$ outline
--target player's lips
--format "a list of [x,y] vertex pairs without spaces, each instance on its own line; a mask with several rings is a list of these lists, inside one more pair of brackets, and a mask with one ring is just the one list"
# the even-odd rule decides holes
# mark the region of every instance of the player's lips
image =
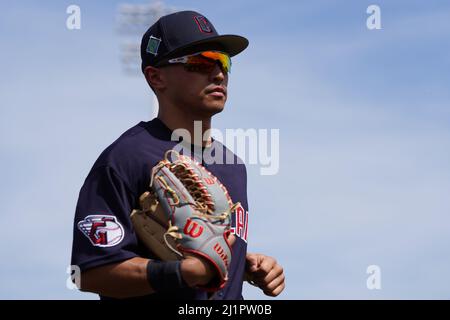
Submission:
[[226,96],[226,91],[225,87],[220,86],[216,86],[212,88],[208,90],[207,89],[207,94],[210,94],[214,96],[222,97]]

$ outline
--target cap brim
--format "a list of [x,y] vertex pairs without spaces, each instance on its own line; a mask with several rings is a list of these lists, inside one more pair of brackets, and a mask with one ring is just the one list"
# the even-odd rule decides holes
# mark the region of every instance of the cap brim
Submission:
[[189,44],[176,49],[165,56],[166,57],[173,57],[177,55],[182,55],[195,53],[200,51],[211,50],[215,50],[222,51],[228,53],[230,57],[234,56],[240,53],[248,47],[249,41],[244,37],[236,35],[221,35],[205,39],[195,42]]

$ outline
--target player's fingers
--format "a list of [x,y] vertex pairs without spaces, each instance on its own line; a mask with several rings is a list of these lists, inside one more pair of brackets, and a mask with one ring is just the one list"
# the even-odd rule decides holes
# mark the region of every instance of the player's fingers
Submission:
[[284,289],[285,288],[285,284],[284,282],[282,283],[272,291],[264,291],[264,292],[266,295],[274,297],[279,295]]
[[279,287],[284,284],[285,278],[284,274],[281,274],[275,278],[266,286],[265,291],[272,292],[273,292]]
[[270,272],[262,278],[260,278],[260,282],[261,284],[266,286],[272,282],[276,279],[283,275],[283,270],[281,266],[277,264],[276,264]]
[[274,258],[266,256],[262,256],[262,260],[261,260],[257,269],[254,273],[257,278],[265,277],[275,266],[276,265],[276,261]]
[[246,265],[247,271],[253,274],[256,270],[257,272],[261,259],[259,254],[247,254],[246,257]]
[[236,238],[234,234],[230,233],[227,239],[228,243],[229,243],[230,247],[232,247],[236,241]]

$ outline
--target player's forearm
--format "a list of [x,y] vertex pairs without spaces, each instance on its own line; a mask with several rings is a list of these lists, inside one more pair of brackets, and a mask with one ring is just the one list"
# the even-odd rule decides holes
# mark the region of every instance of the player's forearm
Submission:
[[82,273],[81,282],[81,290],[92,292],[105,296],[115,298],[124,298],[141,296],[150,294],[154,292],[147,279],[147,264],[149,260],[143,258],[137,257],[125,261],[94,268]]
[[[115,298],[126,298],[147,295],[155,292],[148,279],[147,266],[150,260],[137,257],[119,263],[111,264],[91,269],[82,274],[81,284],[82,290],[96,293],[105,296]],[[181,274],[184,280],[189,287],[193,287],[206,284],[212,278],[212,271],[206,262],[190,256],[181,262]]]

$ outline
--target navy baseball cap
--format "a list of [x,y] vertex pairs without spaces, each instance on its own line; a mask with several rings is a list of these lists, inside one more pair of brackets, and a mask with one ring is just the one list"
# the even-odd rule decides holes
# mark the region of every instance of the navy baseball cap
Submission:
[[162,17],[147,30],[143,36],[141,43],[142,72],[148,66],[157,66],[158,63],[166,59],[177,57],[202,51],[213,50],[221,51],[226,53],[231,57],[236,55],[244,50],[249,44],[248,40],[244,37],[236,35],[219,35],[210,21],[200,13],[192,11],[180,11]]

